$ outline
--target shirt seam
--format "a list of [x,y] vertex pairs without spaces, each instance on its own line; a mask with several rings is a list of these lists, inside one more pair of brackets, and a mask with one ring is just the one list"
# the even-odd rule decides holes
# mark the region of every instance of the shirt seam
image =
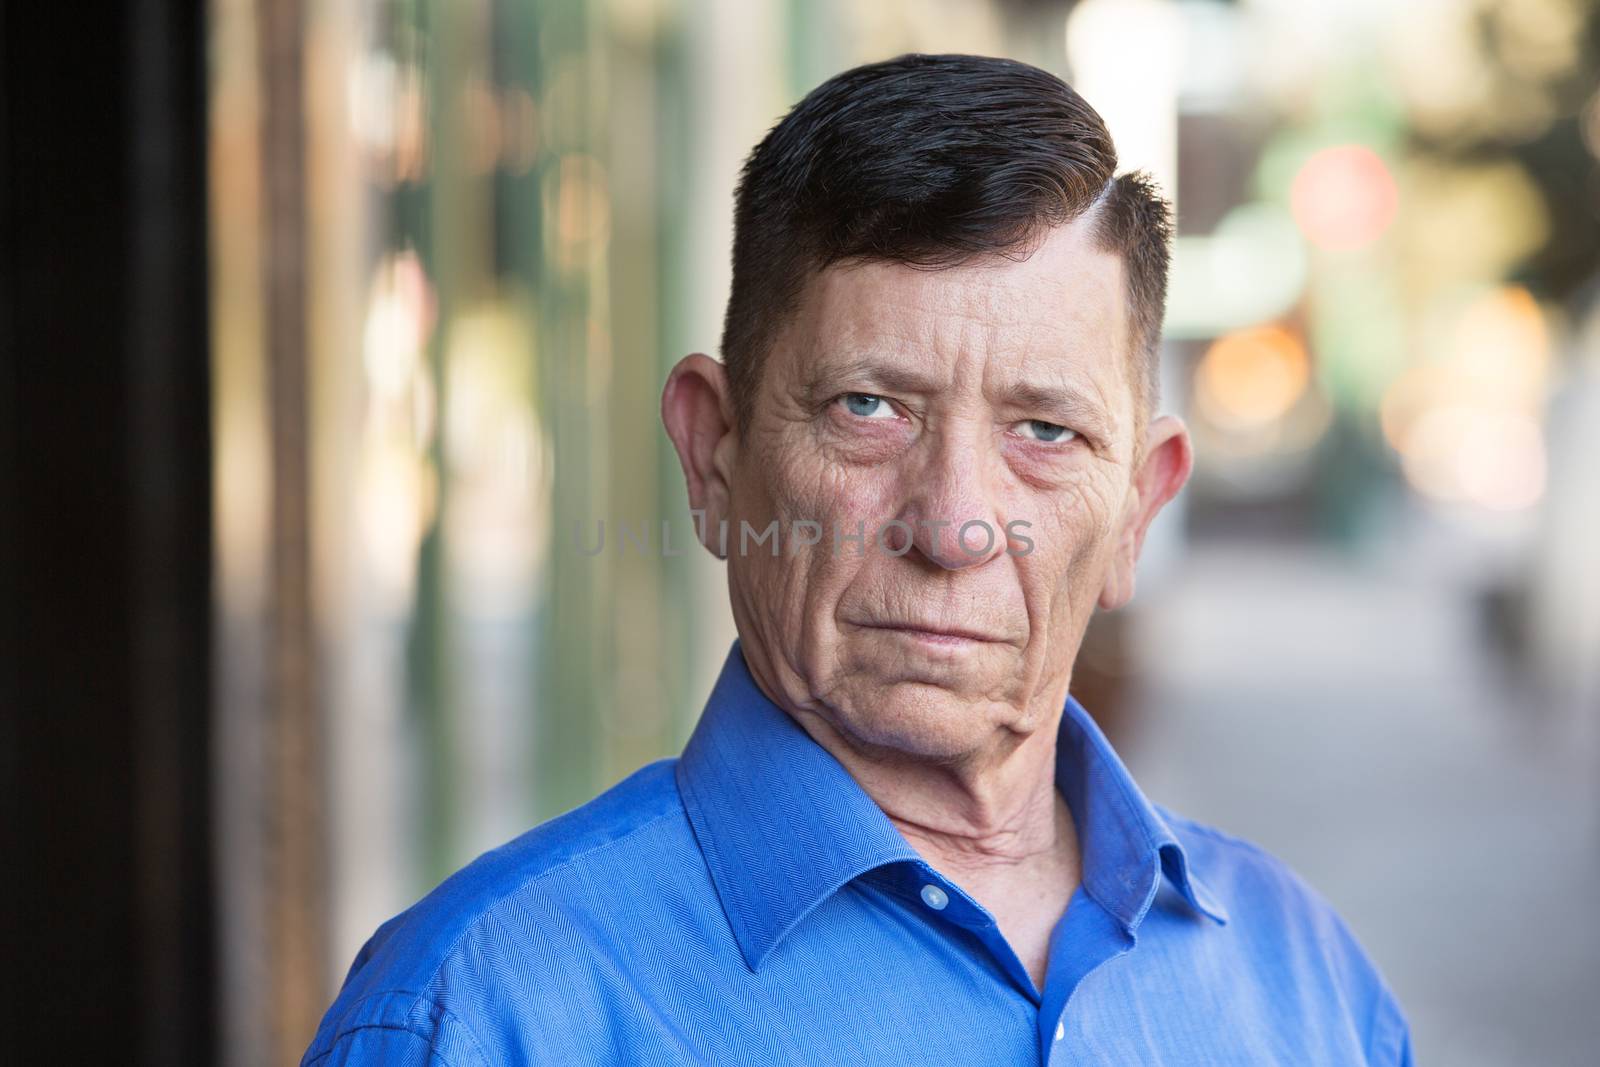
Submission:
[[[466,925],[441,955],[439,963],[422,983],[425,989],[437,979],[445,964],[468,935],[493,912],[509,899],[587,858],[619,845],[661,821],[682,814],[681,810],[664,812],[640,824],[621,836],[588,848],[552,867],[533,875],[497,897],[477,912],[472,921]],[[449,1011],[441,1005],[441,1010]],[[419,997],[427,995],[424,991]]]
[[1197,822],[1176,813],[1168,812],[1164,816],[1180,822],[1186,827],[1221,844],[1239,846],[1259,856],[1275,859],[1265,848],[1247,839],[1235,836],[1203,823]]
[[[337,1033],[330,1042],[328,1049],[307,1061],[305,1067],[312,1067],[327,1060],[336,1050],[340,1042],[360,1032],[370,1030],[381,1030],[403,1034],[426,1045],[431,1058],[437,1059],[445,1067],[453,1067],[452,1061],[439,1052],[434,1041],[418,1031],[410,1024],[400,1025],[390,1023],[370,1022],[349,1027]],[[474,1036],[455,1015],[432,999],[428,998],[444,1015],[448,1016],[462,1028],[480,1063],[488,1062]],[[424,999],[425,995],[419,995],[418,1000]],[[382,996],[390,994],[373,994],[373,996]]]
[[1298,870],[1263,846],[1252,841],[1175,814],[1174,818],[1196,833],[1224,846],[1231,846],[1247,852],[1265,865],[1274,876],[1288,882],[1300,893],[1308,897],[1313,905],[1342,922],[1342,917],[1316,886],[1310,883]]
[[[496,897],[477,912],[440,955],[439,962],[420,983],[408,1008],[408,1014],[425,1001],[449,1018],[464,1032],[476,1051],[481,1062],[489,1062],[476,1035],[468,1024],[428,991],[467,936],[508,900],[580,861],[620,844],[660,822],[683,814],[681,806],[677,809],[663,812],[636,826],[620,836],[585,849],[556,865],[531,876]],[[383,1026],[387,1024],[363,1024],[341,1032],[334,1038],[335,1042],[352,1030],[370,1026]],[[376,993],[363,998],[363,1002],[377,996],[392,995],[388,993]],[[412,990],[394,990],[394,994],[411,995]],[[414,1034],[412,1029],[388,1026],[392,1029],[403,1029]]]

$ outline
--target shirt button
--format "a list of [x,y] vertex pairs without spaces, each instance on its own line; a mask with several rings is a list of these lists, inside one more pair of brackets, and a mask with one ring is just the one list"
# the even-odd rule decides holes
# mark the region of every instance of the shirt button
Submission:
[[1064,1037],[1064,1021],[1058,1019],[1058,1024],[1054,1036],[1054,1041],[1061,1041]]
[[942,910],[948,905],[949,899],[947,893],[937,885],[927,884],[922,887],[920,894],[923,901],[930,908],[937,911]]

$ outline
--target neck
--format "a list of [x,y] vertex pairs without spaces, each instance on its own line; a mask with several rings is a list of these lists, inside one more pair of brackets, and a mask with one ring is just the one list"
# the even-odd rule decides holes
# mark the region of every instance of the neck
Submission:
[[1034,732],[998,741],[995,750],[955,762],[932,762],[855,745],[828,721],[813,711],[801,710],[791,713],[817,742],[835,756],[919,853],[955,879],[1003,875],[1003,871],[1059,865],[1065,852],[1075,853],[1075,837],[1070,813],[1055,786],[1055,747],[1059,713],[1044,720]]
[[1044,988],[1051,934],[1080,881],[1081,854],[1072,814],[1055,785],[1056,741],[1066,693],[1065,680],[1049,714],[1039,715],[1032,730],[1004,732],[988,748],[959,759],[935,760],[864,743],[845,734],[816,707],[777,698],[780,689],[764,677],[766,664],[758,654],[745,658],[758,687],[841,763],[920,855],[989,910],[1038,991]]
[[1038,991],[1045,987],[1050,935],[1081,878],[1081,859],[1072,814],[1054,783],[1056,729],[1060,712],[996,758],[953,764],[919,762],[906,757],[874,758],[853,747],[834,727],[814,712],[791,713],[816,741],[835,755],[921,856],[988,909]]

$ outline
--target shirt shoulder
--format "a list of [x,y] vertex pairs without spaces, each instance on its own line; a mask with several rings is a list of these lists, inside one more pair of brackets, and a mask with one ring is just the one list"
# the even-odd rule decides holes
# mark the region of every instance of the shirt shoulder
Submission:
[[1154,805],[1184,847],[1191,869],[1228,908],[1233,935],[1252,944],[1251,956],[1298,990],[1315,990],[1336,999],[1362,1034],[1370,1065],[1411,1065],[1409,1023],[1384,976],[1330,902],[1289,864],[1253,842]]
[[[358,953],[302,1062],[320,1067],[349,1062],[394,1062],[456,1065],[499,1062],[484,1033],[497,1027],[494,1001],[502,992],[472,980],[485,951],[517,955],[522,947],[506,943],[519,937],[537,938],[539,923],[559,921],[573,880],[592,888],[595,865],[661,862],[663,851],[685,852],[681,846],[692,843],[674,773],[676,759],[662,759],[646,766],[590,801],[474,859],[409,908],[382,924]],[[358,1050],[369,1046],[384,1053],[376,1058]]]
[[1320,893],[1284,861],[1255,842],[1182,815],[1160,804],[1152,804],[1179,839],[1192,868],[1211,888],[1236,895],[1243,892],[1263,894],[1280,908],[1310,918],[1333,916],[1332,907]]

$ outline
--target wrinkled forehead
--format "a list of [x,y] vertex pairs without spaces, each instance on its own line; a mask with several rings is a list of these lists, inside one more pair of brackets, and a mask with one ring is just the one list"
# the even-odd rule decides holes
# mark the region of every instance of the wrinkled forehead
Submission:
[[1110,418],[1120,422],[1131,413],[1131,331],[1121,258],[1094,246],[1086,227],[1076,223],[1050,230],[1025,259],[988,255],[954,266],[931,269],[877,260],[836,264],[813,276],[778,349],[782,354],[771,371],[794,380],[829,379],[869,366],[897,364],[924,380],[942,380],[942,388],[998,390],[1072,382],[1103,394]]

